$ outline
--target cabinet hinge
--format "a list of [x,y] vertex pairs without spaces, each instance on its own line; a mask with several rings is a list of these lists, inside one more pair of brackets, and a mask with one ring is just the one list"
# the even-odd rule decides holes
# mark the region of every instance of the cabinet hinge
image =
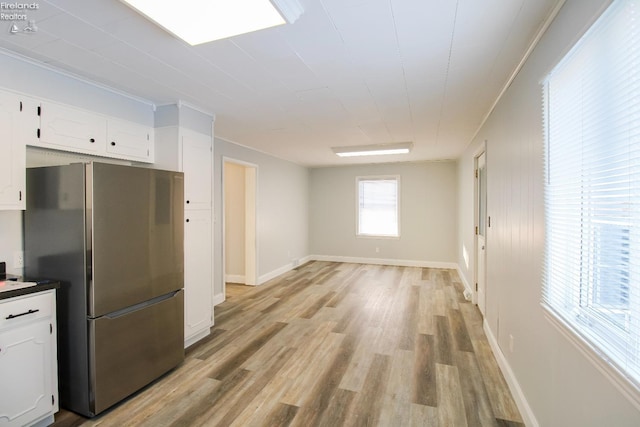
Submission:
[[19,201],[22,201],[22,192],[20,189],[19,194]]
[[478,176],[478,169],[475,169],[475,177],[477,180]]
[[475,283],[475,290],[477,293],[478,289],[478,283]]
[[41,116],[41,106],[38,106],[37,109],[37,115],[40,116]]
[[38,128],[37,131],[37,138],[40,138],[41,132],[40,128]]
[[54,395],[50,396],[52,397],[52,406],[55,405],[55,399]]
[[478,235],[479,233],[479,231],[478,226],[475,226],[475,235]]
[[52,334],[53,330],[52,324],[50,322],[50,334]]
[[20,101],[19,106],[19,111],[22,112],[23,110],[23,103],[24,102]]

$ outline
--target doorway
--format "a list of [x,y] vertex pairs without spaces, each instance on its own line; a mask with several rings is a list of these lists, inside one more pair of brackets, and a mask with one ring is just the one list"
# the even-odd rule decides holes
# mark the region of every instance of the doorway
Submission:
[[483,149],[475,158],[475,176],[476,180],[475,191],[475,221],[476,247],[475,253],[476,255],[475,266],[476,292],[477,304],[481,313],[484,317],[486,306],[486,241],[487,219],[487,180],[486,153]]
[[257,185],[257,166],[252,164],[229,158],[223,158],[223,204],[222,208],[223,222],[223,240],[222,260],[225,298],[226,300],[226,283],[236,283],[253,286],[258,285],[257,274],[257,235],[256,231]]

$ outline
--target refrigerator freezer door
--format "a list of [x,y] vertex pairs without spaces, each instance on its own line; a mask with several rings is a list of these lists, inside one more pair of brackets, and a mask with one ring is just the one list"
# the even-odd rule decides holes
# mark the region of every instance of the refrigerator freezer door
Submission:
[[93,400],[89,415],[96,415],[154,380],[180,363],[184,358],[183,309],[184,295],[182,289],[168,298],[128,313],[112,317],[106,316],[90,320],[90,351],[91,381],[94,387]]
[[92,231],[91,278],[89,292],[89,317],[98,317],[182,288],[184,279],[183,224],[183,177],[182,173],[97,163],[86,166],[92,169],[92,173],[87,173],[87,222]]

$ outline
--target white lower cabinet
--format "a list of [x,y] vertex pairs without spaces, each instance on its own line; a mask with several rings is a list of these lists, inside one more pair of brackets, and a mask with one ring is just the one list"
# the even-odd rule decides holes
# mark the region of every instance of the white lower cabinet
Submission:
[[46,425],[53,420],[53,414],[58,411],[56,330],[55,317],[55,291],[51,290],[18,297],[0,300],[0,427],[35,425]]
[[185,210],[184,247],[185,261],[185,348],[208,334],[213,323],[212,286],[212,267],[213,255],[211,210]]

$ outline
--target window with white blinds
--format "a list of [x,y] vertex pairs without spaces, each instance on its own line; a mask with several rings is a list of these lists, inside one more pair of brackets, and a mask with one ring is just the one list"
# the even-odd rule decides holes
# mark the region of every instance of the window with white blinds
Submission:
[[358,200],[357,211],[357,235],[362,236],[389,237],[399,237],[399,176],[385,176],[383,177],[359,177],[356,179]]
[[545,105],[546,159],[545,206],[546,236],[542,303],[548,311],[601,362],[636,391],[640,390],[640,33],[637,20],[639,0],[616,0],[549,75],[545,81]]

